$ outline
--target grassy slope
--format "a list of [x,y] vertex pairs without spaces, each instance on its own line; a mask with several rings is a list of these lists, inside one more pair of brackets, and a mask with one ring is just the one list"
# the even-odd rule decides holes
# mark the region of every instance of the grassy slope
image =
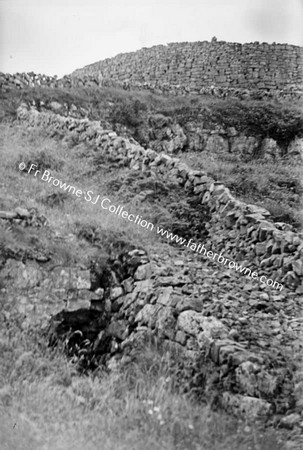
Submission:
[[235,194],[237,198],[247,203],[261,206],[267,209],[276,222],[284,222],[290,224],[299,231],[303,231],[303,166],[291,164],[290,162],[280,161],[272,162],[268,161],[256,160],[245,162],[240,162],[233,158],[223,158],[217,155],[204,154],[200,155],[194,152],[190,152],[182,155],[181,159],[194,169],[204,170],[211,175],[214,179],[223,183]]
[[208,406],[202,407],[187,397],[179,394],[174,388],[168,367],[169,361],[166,356],[148,346],[132,364],[122,371],[113,372],[109,375],[100,373],[95,376],[80,377],[59,351],[53,352],[45,345],[37,330],[21,330],[17,322],[10,325],[10,333],[2,333],[0,342],[1,350],[1,384],[0,433],[2,450],[81,450],[102,449],[106,450],[197,449],[225,450],[242,449],[278,449],[277,435],[270,431],[261,431],[258,427],[239,422],[220,413],[211,412]]
[[[107,450],[196,449],[225,450],[244,449],[269,450],[279,448],[277,432],[262,430],[257,426],[250,426],[230,418],[226,414],[211,412],[208,407],[195,403],[192,399],[177,392],[171,378],[171,366],[165,355],[151,347],[138,354],[137,359],[122,371],[98,376],[80,377],[59,349],[55,352],[48,348],[39,330],[33,327],[25,328],[12,298],[6,298],[4,294],[1,301],[0,350],[0,426],[1,446],[3,450],[36,450],[101,449]],[[160,243],[155,240],[152,234],[146,235],[145,231],[118,221],[110,215],[72,196],[66,201],[52,208],[40,201],[57,188],[44,185],[41,180],[19,173],[16,169],[16,163],[22,160],[40,159],[58,170],[53,172],[60,179],[104,194],[113,175],[106,167],[95,172],[89,149],[83,147],[71,148],[68,142],[51,140],[20,127],[2,126],[0,152],[3,163],[0,169],[0,209],[9,210],[16,206],[36,207],[49,218],[51,228],[64,236],[77,231],[75,221],[84,227],[90,224],[123,233],[128,238],[158,252],[165,251]],[[66,247],[61,256],[67,264],[70,259],[84,260],[90,250],[79,239],[76,245]],[[19,237],[16,246],[23,240],[27,246],[31,244],[26,235],[30,230],[24,228],[24,235]],[[15,236],[0,231],[2,240],[13,240]],[[42,235],[36,235],[44,246],[53,245]],[[113,173],[117,180],[125,175],[125,168]],[[138,209],[138,213],[153,214],[146,205],[143,210]],[[10,314],[9,323],[5,318],[4,310]],[[111,194],[112,202],[120,201]]]

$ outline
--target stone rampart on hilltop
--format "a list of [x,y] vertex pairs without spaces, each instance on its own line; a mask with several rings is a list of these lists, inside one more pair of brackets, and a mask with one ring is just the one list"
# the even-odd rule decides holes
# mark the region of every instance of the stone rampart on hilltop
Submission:
[[61,78],[39,74],[31,73],[4,74],[0,72],[0,89],[4,90],[9,89],[41,86],[55,88],[92,87],[114,87],[133,88],[141,90],[147,90],[157,94],[181,95],[194,94],[210,94],[222,97],[230,96],[255,99],[272,98],[291,100],[303,99],[303,47],[284,44],[250,43],[244,44],[215,41],[209,42],[205,41],[189,43],[175,43],[145,48],[135,52],[121,54],[87,66]]
[[257,42],[243,44],[212,40],[214,41],[173,43],[145,48],[135,52],[121,54],[86,66],[73,72],[73,76],[97,75],[100,71],[104,80],[108,79],[129,84],[135,86],[151,85],[163,90],[195,94],[203,93],[209,89],[213,90],[220,89],[227,94],[229,89],[235,89],[253,91],[257,90],[268,91],[274,93],[280,90],[303,91],[303,47],[284,44],[270,44]]

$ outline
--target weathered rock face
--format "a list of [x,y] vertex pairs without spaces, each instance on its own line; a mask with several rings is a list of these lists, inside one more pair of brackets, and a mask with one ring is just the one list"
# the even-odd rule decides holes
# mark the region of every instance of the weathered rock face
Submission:
[[249,161],[256,158],[271,161],[275,161],[287,155],[290,161],[294,156],[294,160],[303,161],[303,154],[301,150],[302,141],[298,138],[289,144],[289,150],[284,151],[280,148],[275,140],[271,138],[261,138],[240,133],[234,128],[229,128],[225,129],[221,126],[217,126],[212,129],[205,127],[202,120],[190,120],[181,127],[178,123],[174,122],[172,118],[160,114],[149,117],[148,126],[141,126],[138,131],[138,139],[144,147],[149,147],[159,153],[164,152],[171,155],[183,151],[189,151],[206,152],[212,155],[226,155],[230,154],[234,159]]
[[190,151],[202,151],[205,147],[207,141],[207,137],[204,132],[203,124],[198,122],[199,121],[188,120],[184,126],[184,131],[187,137],[187,149]]
[[240,159],[250,160],[255,156],[260,144],[259,140],[256,138],[243,135],[237,135],[229,138],[230,148],[230,153],[236,156]]
[[272,161],[287,157],[292,162],[299,161],[303,161],[303,146],[301,138],[297,138],[290,142],[287,148],[283,150],[273,138],[266,138],[262,139],[255,136],[249,136],[243,133],[238,132],[235,128],[230,128],[224,129],[218,126],[217,129],[205,129],[202,121],[196,121],[188,121],[183,127],[187,140],[184,146],[184,150],[197,151],[201,152],[205,151],[211,154],[222,155],[230,154],[235,158],[239,160],[249,161],[253,159],[260,159]]
[[226,130],[218,126],[214,129],[209,129],[203,124],[203,120],[196,119],[198,120],[187,120],[183,127],[187,140],[185,147],[185,150],[201,152],[205,151],[211,154],[232,154],[232,156],[240,160],[250,160],[257,156],[262,157],[258,151],[261,144],[260,139],[240,133],[234,128],[227,128]]
[[296,159],[299,161],[303,160],[303,138],[297,138],[289,144],[287,151],[287,155],[292,159]]
[[267,160],[274,160],[278,159],[281,155],[281,150],[278,146],[275,140],[274,140],[270,138],[264,138],[262,142],[260,151],[261,155],[262,156]]
[[150,116],[149,121],[148,146],[154,150],[158,152],[164,152],[168,154],[172,154],[177,152],[183,149],[186,145],[187,139],[181,126],[173,122],[171,118],[160,114]]
[[104,130],[98,122],[93,122],[86,119],[82,120],[49,113],[42,113],[24,106],[18,109],[18,119],[30,126],[38,126],[43,127],[44,131],[51,133],[61,131],[67,136],[71,131],[76,142],[84,141],[93,146],[101,153],[112,161],[123,166],[127,165],[134,170],[143,170],[151,169],[174,179],[195,198],[209,209],[212,217],[206,226],[210,237],[207,243],[209,249],[216,253],[220,253],[242,264],[257,270],[259,277],[264,275],[270,277],[272,285],[277,288],[282,284],[297,288],[299,292],[303,292],[302,282],[303,278],[302,269],[300,265],[303,255],[303,246],[302,233],[295,233],[290,225],[279,223],[273,223],[267,210],[236,200],[225,186],[215,181],[201,171],[193,171],[178,159],[149,149],[144,149],[134,141],[119,137],[115,133]]
[[218,134],[214,133],[213,133],[206,139],[206,143],[204,149],[206,151],[210,153],[215,154],[228,153],[229,149],[228,141]]

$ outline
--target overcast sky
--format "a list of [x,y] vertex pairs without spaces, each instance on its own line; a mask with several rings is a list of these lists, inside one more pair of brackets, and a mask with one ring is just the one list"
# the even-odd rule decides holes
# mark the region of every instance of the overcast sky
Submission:
[[61,76],[83,66],[123,52],[134,51],[144,47],[172,42],[211,40],[214,35],[220,40],[235,42],[277,42],[303,45],[303,0],[74,0],[0,0],[0,71],[13,73],[27,71]]

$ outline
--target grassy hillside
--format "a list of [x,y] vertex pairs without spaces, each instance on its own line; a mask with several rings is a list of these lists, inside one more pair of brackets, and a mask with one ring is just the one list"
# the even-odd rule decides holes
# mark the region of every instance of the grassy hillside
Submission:
[[63,355],[63,349],[52,350],[48,347],[40,331],[34,328],[23,330],[19,317],[15,315],[7,331],[5,322],[1,321],[2,329],[0,343],[1,354],[0,393],[0,433],[2,450],[93,450],[102,448],[104,450],[163,450],[207,449],[214,450],[281,449],[282,436],[279,432],[263,429],[261,425],[249,425],[230,417],[223,413],[211,411],[208,405],[202,406],[176,388],[174,381],[174,361],[156,347],[146,343],[144,349],[137,353],[136,358],[121,369],[109,373],[101,372],[83,377],[76,372],[74,367]]
[[[47,107],[53,101],[67,105],[66,112],[75,104],[77,113],[100,121],[107,127],[120,129],[123,125],[125,134],[139,138],[138,128],[146,126],[151,115],[162,114],[183,125],[187,120],[199,119],[209,126],[233,126],[257,136],[274,136],[283,145],[302,132],[302,109],[288,104],[218,100],[211,97],[195,98],[164,98],[144,93],[110,89],[96,90],[76,90],[31,89],[1,93],[0,153],[2,164],[0,168],[0,210],[10,211],[18,206],[35,209],[47,218],[49,226],[41,228],[14,226],[0,220],[0,270],[9,257],[25,262],[35,251],[50,256],[50,266],[86,265],[95,257],[109,254],[113,242],[120,241],[142,246],[149,252],[168,260],[176,257],[158,237],[72,195],[64,194],[55,187],[18,170],[18,163],[35,161],[41,169],[49,169],[55,177],[80,188],[109,196],[114,204],[122,203],[127,210],[140,214],[155,225],[160,224],[175,233],[198,238],[203,234],[203,208],[189,200],[184,191],[171,181],[113,166],[85,143],[77,144],[63,136],[46,137],[41,130],[32,130],[13,122],[16,107],[23,101],[35,101],[39,108]],[[180,360],[167,354],[157,341],[143,343],[132,359],[126,359],[123,365],[109,373],[102,368],[94,373],[81,374],[71,360],[66,357],[62,346],[51,348],[40,322],[31,324],[24,318],[23,305],[16,301],[13,284],[10,290],[3,289],[6,281],[0,278],[0,434],[2,450],[67,450],[71,449],[138,450],[203,450],[246,450],[299,449],[297,431],[278,429],[279,422],[253,424],[231,417],[201,395],[188,387],[188,379],[192,380],[191,368],[182,366]],[[257,203],[269,209],[277,221],[286,221],[299,228],[303,222],[301,209],[302,189],[302,167],[290,163],[258,161],[241,162],[230,156],[185,151],[179,155],[194,168],[203,168],[216,179],[222,181],[239,197],[250,203]],[[152,198],[142,199],[142,191],[153,190]],[[256,340],[257,331],[252,330],[252,341]],[[262,341],[267,341],[263,330]],[[198,376],[203,376],[203,366]]]
[[[209,404],[188,392],[184,392],[185,382],[182,374],[178,384],[179,369],[178,362],[160,349],[155,342],[143,342],[132,360],[125,361],[124,366],[109,373],[102,370],[83,376],[76,369],[74,364],[64,356],[63,348],[51,349],[48,344],[40,324],[27,324],[19,304],[15,300],[12,286],[11,292],[1,291],[0,336],[0,426],[1,446],[2,450],[92,450],[101,448],[105,450],[163,450],[207,449],[212,450],[263,450],[282,449],[284,440],[291,436],[291,432],[265,427],[261,423],[249,424],[231,417],[223,412],[211,410]],[[76,146],[65,140],[50,139],[37,132],[30,132],[22,126],[2,124],[0,150],[2,164],[0,170],[0,210],[11,210],[17,206],[37,208],[49,221],[49,236],[44,229],[8,227],[2,221],[0,227],[1,243],[0,250],[2,259],[7,250],[23,259],[30,250],[39,249],[50,254],[54,263],[65,264],[84,263],[97,252],[107,252],[106,240],[114,236],[140,244],[157,254],[167,255],[165,245],[144,230],[121,221],[74,196],[62,197],[55,195],[58,190],[16,169],[20,161],[37,161],[41,167],[49,168],[60,179],[103,194],[109,193],[113,202],[123,201],[127,208],[133,208],[155,221],[166,221],[167,226],[172,226],[176,219],[174,207],[169,211],[172,200],[159,182],[158,201],[137,203],[135,194],[141,192],[142,180],[122,169],[113,169],[104,161],[97,166],[92,150],[83,144]],[[80,236],[94,227],[102,233],[101,247],[95,248]],[[190,208],[184,197],[184,206],[179,202],[178,210]],[[59,246],[54,239],[54,234],[63,237]],[[71,235],[77,239],[69,241]]]

